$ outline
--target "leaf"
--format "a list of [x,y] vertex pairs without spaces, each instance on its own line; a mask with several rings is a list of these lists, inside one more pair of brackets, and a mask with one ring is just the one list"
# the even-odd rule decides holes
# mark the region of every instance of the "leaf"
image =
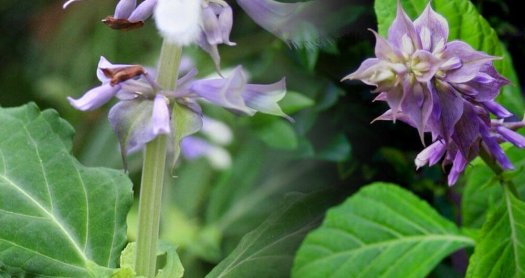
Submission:
[[[471,167],[468,168],[464,177],[466,183],[461,206],[462,219],[464,227],[473,228],[481,228],[486,219],[487,212],[492,208],[499,207],[502,203],[504,199],[502,188],[493,172],[485,163],[478,159],[473,162]],[[517,170],[510,172],[513,176],[509,177],[512,182],[517,185],[520,196],[525,196],[525,171],[522,170],[525,166],[525,158],[523,150],[512,147],[505,151],[507,155]]]
[[[155,277],[156,278],[181,278],[184,273],[184,269],[176,251],[176,247],[169,243],[164,241],[159,241],[157,249],[157,256],[161,258],[165,256],[164,260],[158,260],[164,262],[164,265],[159,268]],[[130,242],[122,252],[120,262],[121,268],[113,273],[112,278],[146,278],[143,276],[137,276],[135,270],[136,242]]]
[[467,271],[467,277],[485,277],[489,278],[494,277],[525,277],[525,227],[523,224],[525,217],[525,203],[515,197],[506,187],[503,194],[504,202],[492,211],[482,229],[480,238],[477,244],[473,255],[470,260],[469,267]]
[[265,143],[269,146],[274,148],[286,150],[293,150],[297,148],[298,144],[298,139],[294,129],[289,123],[279,119],[276,119],[267,124],[263,125],[259,127],[255,130],[256,135]]
[[350,198],[343,204],[330,210],[321,226],[307,236],[296,256],[291,277],[425,277],[444,257],[460,248],[473,245],[473,240],[461,234],[455,225],[442,217],[431,207],[411,193],[397,186],[383,183],[375,183],[364,188]]
[[283,111],[287,114],[292,114],[306,108],[312,107],[315,103],[313,100],[300,93],[292,91],[287,91],[286,95],[285,96],[279,103]]
[[109,169],[84,167],[70,155],[73,132],[72,127],[51,110],[40,112],[34,103],[17,108],[0,108],[0,185],[0,265],[4,265],[6,273],[27,273],[45,276],[94,277],[103,272],[103,267],[112,268],[116,267],[120,253],[126,242],[126,215],[132,203],[132,184],[123,173]]
[[[450,30],[449,41],[456,39],[464,40],[475,49],[482,51],[495,56],[504,57],[499,61],[495,61],[494,65],[498,71],[512,82],[512,85],[503,87],[502,91],[498,99],[502,104],[516,114],[521,115],[525,108],[525,104],[522,97],[519,82],[510,55],[498,38],[495,30],[491,28],[489,23],[482,17],[471,2],[467,0],[433,0],[432,4],[435,10],[442,15],[448,20]],[[396,14],[397,0],[379,0],[375,2],[375,9],[378,21],[378,29],[380,34],[385,36],[389,27],[394,19]],[[429,1],[427,0],[400,0],[401,4],[408,14],[413,18],[419,15],[424,9]]]
[[290,272],[294,254],[306,234],[320,223],[325,210],[330,206],[333,193],[324,192],[307,195],[298,194],[288,195],[283,203],[267,220],[254,230],[244,236],[234,251],[208,274],[206,278],[223,277],[288,277]]

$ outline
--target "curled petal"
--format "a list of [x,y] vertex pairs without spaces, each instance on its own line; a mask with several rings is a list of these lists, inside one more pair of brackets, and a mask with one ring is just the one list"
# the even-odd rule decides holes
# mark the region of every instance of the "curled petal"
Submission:
[[222,43],[222,36],[221,29],[219,24],[219,20],[216,15],[213,8],[209,4],[207,7],[203,8],[202,13],[202,21],[203,29],[207,39],[208,43],[212,45],[216,45]]
[[152,130],[154,135],[167,134],[171,133],[170,124],[170,115],[167,100],[163,95],[157,94],[154,100],[151,122]]
[[525,148],[525,137],[520,134],[509,129],[503,126],[496,126],[496,131],[503,136],[506,140],[514,145],[519,148]]
[[470,95],[477,101],[482,102],[490,101],[494,100],[499,93],[502,86],[509,84],[508,80],[499,74],[491,63],[485,63],[481,68],[480,72],[471,80],[465,83],[459,84],[453,84],[461,92]]
[[151,17],[155,8],[157,4],[157,0],[146,0],[139,4],[138,6],[131,14],[128,19],[131,22],[135,22],[144,21],[150,17]]
[[135,9],[136,7],[136,0],[120,0],[117,5],[115,11],[114,17],[117,19],[127,19]]
[[500,165],[503,169],[510,170],[514,169],[512,164],[500,146],[495,138],[491,136],[487,128],[483,126],[480,127],[480,132],[483,139],[482,144],[486,150]]
[[447,41],[449,33],[449,28],[447,20],[442,16],[434,11],[431,6],[430,1],[427,6],[421,15],[414,21],[414,25],[417,32],[420,36],[423,42],[422,44],[424,50],[432,51],[436,49],[440,41]]
[[488,101],[483,103],[484,107],[490,112],[495,115],[499,118],[507,118],[513,116],[513,114],[501,105],[494,101]]
[[456,152],[452,167],[448,176],[448,185],[450,186],[454,185],[457,181],[460,175],[463,173],[468,162],[463,156],[460,152]]
[[233,25],[233,12],[230,6],[225,6],[222,10],[219,15],[219,23],[222,36],[222,43],[224,43],[231,46],[236,45],[235,43],[231,42],[229,38]]
[[114,97],[121,88],[119,85],[115,86],[111,86],[110,84],[104,84],[91,90],[86,93],[79,99],[74,99],[68,96],[68,100],[72,106],[79,110],[83,111],[87,111],[96,109],[100,107],[109,101],[113,97]]
[[445,60],[453,59],[455,57],[460,59],[462,66],[456,69],[446,71],[445,81],[456,83],[462,83],[467,82],[475,78],[485,64],[497,58],[475,50],[469,45],[461,41],[454,41],[447,43],[442,58]]
[[356,71],[345,77],[341,80],[360,80],[366,84],[380,87],[380,90],[386,90],[394,84],[396,80],[396,75],[389,62],[384,61],[377,58],[369,58],[364,61]]
[[183,46],[191,44],[197,40],[201,31],[200,27],[201,17],[201,1],[193,0],[158,0],[157,4],[154,11],[156,24],[159,31],[164,38],[171,43]]
[[426,148],[417,155],[415,159],[415,164],[417,168],[418,169],[426,165],[431,166],[432,166],[438,162],[442,158],[446,151],[446,145],[440,140],[438,140]]

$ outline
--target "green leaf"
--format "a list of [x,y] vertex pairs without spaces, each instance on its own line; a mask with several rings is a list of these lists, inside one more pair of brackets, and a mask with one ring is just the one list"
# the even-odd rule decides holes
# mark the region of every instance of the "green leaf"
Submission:
[[482,229],[480,239],[476,246],[475,251],[470,260],[467,277],[485,277],[489,278],[494,277],[525,277],[525,203],[516,198],[506,187],[503,194],[504,202],[492,211]]
[[297,135],[291,124],[280,119],[276,119],[267,124],[262,125],[255,130],[255,132],[259,139],[260,139],[269,146],[274,148],[286,150],[293,150],[297,148],[298,144],[298,140]]
[[46,276],[94,277],[100,274],[104,267],[112,268],[116,267],[120,253],[126,241],[126,215],[132,203],[132,184],[122,172],[100,168],[86,168],[70,155],[73,132],[72,127],[51,110],[40,112],[34,103],[17,108],[0,109],[0,189],[0,265],[4,265],[6,273],[28,273]]
[[341,205],[329,211],[321,227],[308,235],[297,254],[292,273],[292,277],[424,277],[446,256],[462,247],[474,245],[474,240],[461,234],[455,225],[442,217],[430,206],[411,193],[395,185],[380,183],[376,183],[364,188]]
[[306,108],[312,107],[315,103],[313,100],[300,93],[292,91],[287,91],[286,95],[285,96],[279,103],[279,104],[283,111],[287,114],[292,114]]
[[[435,10],[442,15],[448,20],[450,30],[449,41],[457,39],[462,40],[466,42],[476,49],[495,56],[504,57],[499,61],[495,61],[494,65],[498,71],[512,82],[512,84],[503,88],[498,100],[506,107],[516,114],[521,115],[525,109],[525,105],[521,93],[519,82],[509,54],[499,39],[494,29],[491,28],[489,23],[482,17],[471,2],[467,0],[433,0],[432,4]],[[397,0],[377,0],[375,3],[375,9],[378,21],[378,30],[381,35],[385,36],[389,27],[394,19],[396,14]],[[401,4],[406,11],[413,19],[419,15],[424,9],[429,1],[427,0],[400,0]]]
[[330,206],[333,193],[326,192],[307,195],[297,194],[289,195],[282,204],[267,220],[254,230],[244,236],[235,250],[206,276],[207,278],[220,277],[289,277],[294,255],[305,235],[319,224],[326,209]]
[[[466,182],[461,208],[463,223],[464,227],[480,229],[486,219],[487,212],[492,208],[499,207],[502,203],[504,199],[502,187],[500,186],[497,178],[489,167],[479,159],[473,162],[471,166],[467,169],[464,179]],[[515,167],[515,171],[509,173],[513,176],[509,177],[512,182],[517,185],[520,196],[525,196],[525,171],[523,171],[525,164],[525,160],[524,151],[511,146],[505,152]]]

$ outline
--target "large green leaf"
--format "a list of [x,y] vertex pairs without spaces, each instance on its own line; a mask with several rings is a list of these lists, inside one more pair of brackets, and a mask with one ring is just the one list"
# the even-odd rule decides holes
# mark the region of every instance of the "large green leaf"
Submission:
[[235,250],[205,277],[211,278],[216,277],[264,277],[273,278],[289,276],[295,252],[306,234],[320,223],[325,210],[332,204],[334,194],[329,192],[306,195],[299,194],[289,195],[284,202],[267,220],[254,230],[244,236]]
[[58,116],[55,111],[47,110],[41,113],[33,103],[19,108],[0,109],[0,192],[0,273],[31,273],[43,276],[78,277],[96,276],[95,271],[102,267],[116,268],[120,252],[126,241],[126,215],[132,202],[132,187],[130,181],[122,172],[99,168],[87,168],[79,164],[70,154],[73,131],[72,127]]
[[321,227],[309,234],[299,250],[294,265],[292,276],[304,278],[311,277],[424,277],[447,255],[462,247],[474,245],[474,240],[461,234],[455,225],[442,217],[431,207],[411,193],[395,185],[377,183],[366,187],[351,197],[343,204],[329,211]]
[[[480,159],[476,159],[467,170],[464,179],[466,182],[461,205],[461,210],[463,222],[463,226],[470,228],[481,228],[486,219],[487,212],[492,208],[500,206],[504,200],[503,191],[494,172]],[[512,181],[517,185],[520,196],[525,196],[525,171],[523,171],[525,164],[525,160],[524,151],[513,147],[506,149],[507,155],[517,170],[511,173],[506,177]]]
[[[449,40],[459,39],[466,42],[476,49],[497,56],[503,57],[502,60],[494,62],[496,69],[514,84],[504,87],[498,100],[505,106],[515,113],[521,115],[525,108],[524,102],[522,97],[518,78],[514,69],[511,58],[504,46],[500,41],[495,31],[491,28],[489,24],[478,12],[472,3],[468,0],[433,0],[432,4],[435,10],[444,16],[448,21],[450,29]],[[378,21],[378,29],[379,33],[385,36],[389,27],[394,19],[396,14],[396,4],[397,0],[377,0],[375,3],[375,9]],[[417,17],[424,9],[429,0],[400,0],[401,4],[408,14],[413,18]]]
[[503,196],[504,201],[501,205],[494,209],[483,226],[478,244],[476,246],[474,254],[471,258],[467,273],[467,277],[484,277],[488,278],[495,277],[514,277],[516,278],[525,277],[525,203],[516,198],[508,189],[504,189]]

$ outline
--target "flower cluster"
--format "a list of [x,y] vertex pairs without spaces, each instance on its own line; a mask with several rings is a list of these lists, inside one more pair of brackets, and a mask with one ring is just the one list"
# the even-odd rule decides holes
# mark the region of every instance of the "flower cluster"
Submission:
[[[416,128],[424,145],[424,133],[432,134],[432,143],[418,155],[415,161],[417,167],[434,164],[443,159],[443,166],[452,165],[448,178],[449,185],[454,185],[468,163],[484,151],[504,169],[512,169],[512,165],[498,143],[507,141],[521,148],[525,146],[525,138],[512,130],[521,127],[524,123],[506,123],[502,120],[513,115],[503,107],[494,101],[500,90],[508,81],[497,72],[492,64],[497,58],[475,50],[464,42],[456,40],[448,42],[449,27],[445,18],[435,12],[429,3],[423,12],[413,23],[399,4],[396,18],[388,31],[388,41],[373,31],[377,41],[375,49],[376,58],[366,59],[355,72],[349,75],[345,79],[358,79],[369,85],[376,85],[377,100],[387,102],[390,108],[386,113],[380,116],[378,120],[400,120]],[[490,114],[494,115],[497,119],[491,121]]]
[[252,115],[259,112],[290,118],[283,112],[277,103],[284,97],[286,91],[284,79],[275,83],[263,85],[257,84],[249,84],[241,66],[234,69],[228,78],[206,79],[196,79],[196,69],[189,69],[178,81],[177,89],[173,91],[165,90],[158,85],[154,78],[154,70],[149,70],[137,65],[129,65],[113,64],[101,56],[98,66],[97,75],[102,84],[88,91],[79,99],[68,98],[71,105],[79,110],[85,111],[97,109],[115,96],[120,101],[112,107],[109,113],[110,122],[119,139],[123,154],[142,149],[144,145],[159,135],[164,134],[172,135],[174,125],[170,112],[174,105],[179,105],[194,117],[192,129],[194,133],[202,128],[202,115],[199,101],[203,101],[226,108],[232,111],[247,115]]

